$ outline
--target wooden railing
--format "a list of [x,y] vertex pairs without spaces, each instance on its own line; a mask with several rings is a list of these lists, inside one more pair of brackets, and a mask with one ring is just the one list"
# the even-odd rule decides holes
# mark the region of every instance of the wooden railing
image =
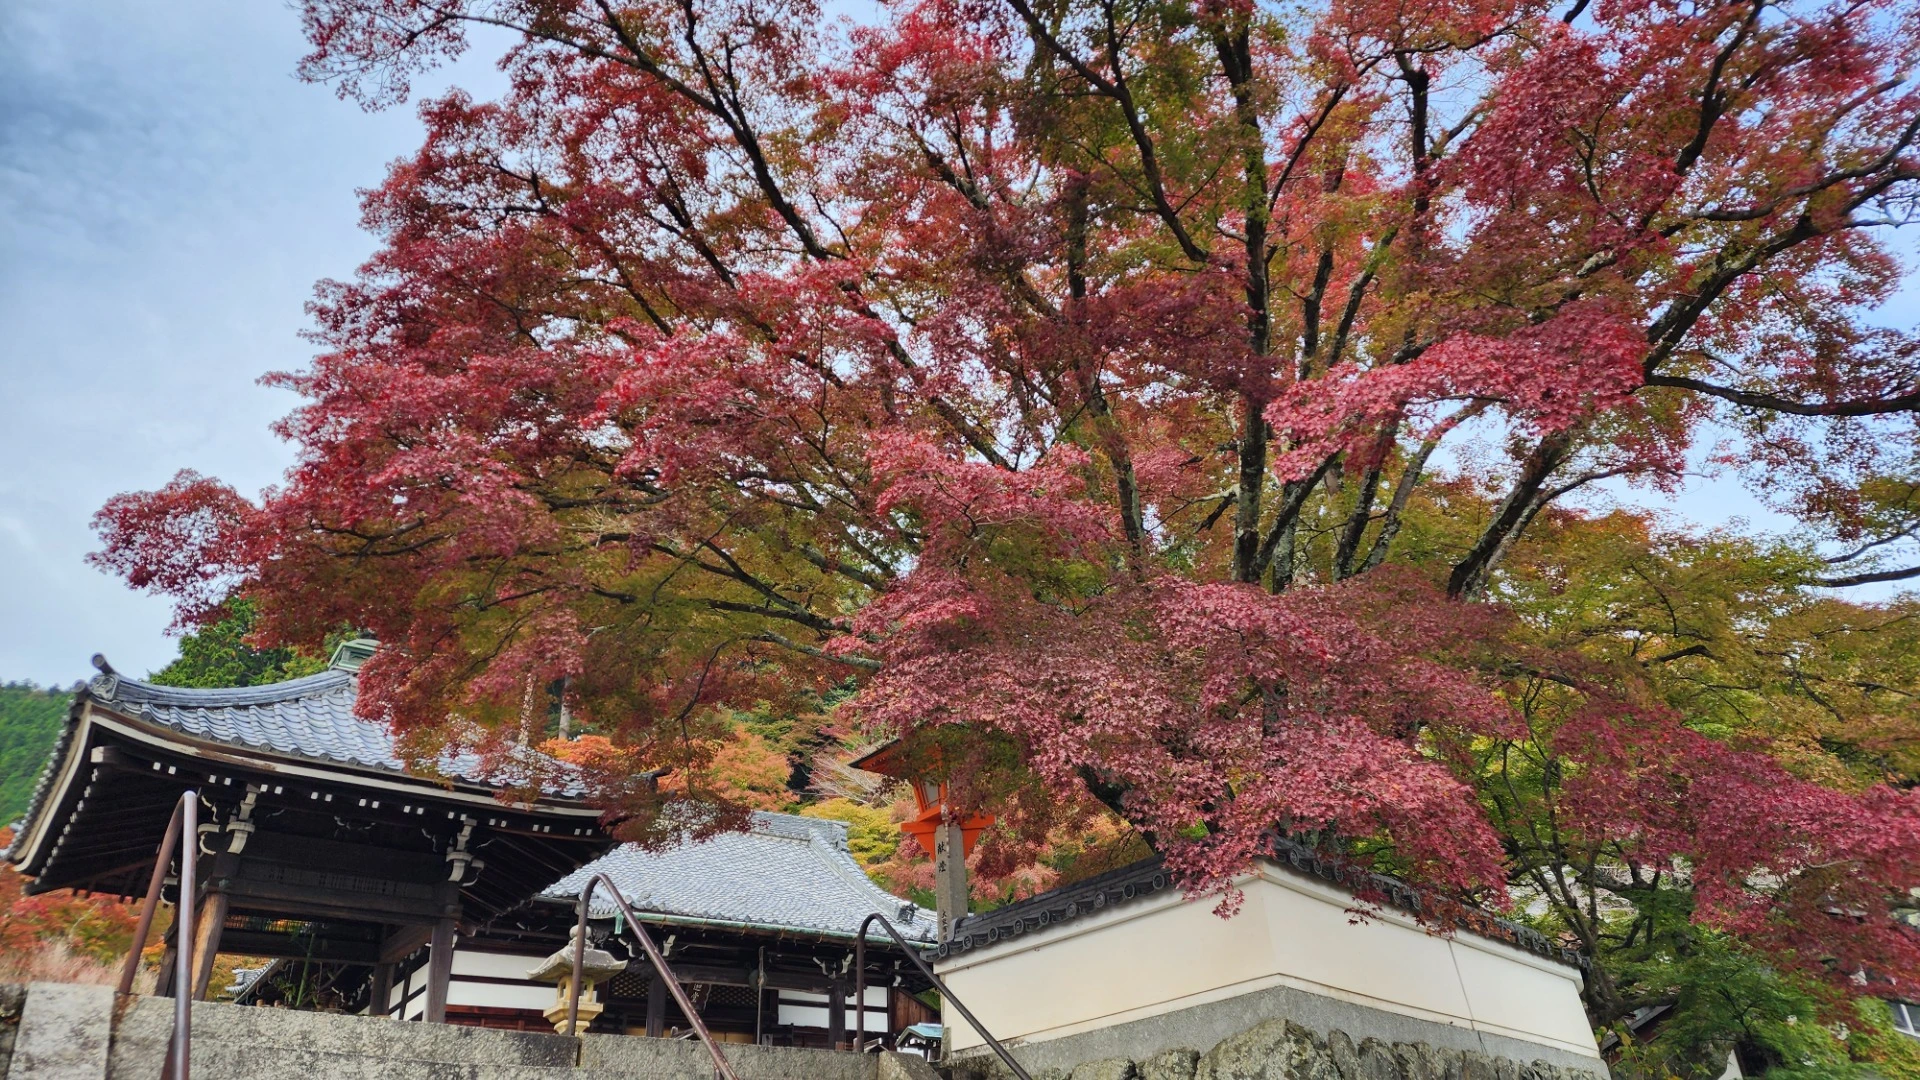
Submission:
[[607,893],[625,917],[626,928],[633,933],[651,964],[713,1059],[717,1073],[726,1080],[737,1080],[725,1057],[648,933],[615,885],[605,874],[595,874],[584,887],[579,902],[572,975],[567,1014],[567,1035],[577,1036],[578,1008],[582,985],[590,903],[597,886],[604,884]]
[[159,847],[145,899],[118,987],[120,995],[131,994],[140,963],[143,947],[152,924],[168,868],[177,850],[181,856],[174,933],[175,972],[173,991],[175,1002],[175,1020],[162,1080],[189,1080],[190,1029],[195,967],[193,952],[199,796],[197,790],[189,789],[179,797]]
[[868,928],[877,922],[903,951],[940,994],[943,1005],[951,1004],[982,1037],[1019,1080],[1032,1080],[1031,1076],[1010,1053],[984,1026],[935,973],[920,955],[918,950],[907,941],[884,915],[876,912],[867,916],[860,926],[855,945],[855,971],[856,1031],[864,1035],[865,989],[865,948]]

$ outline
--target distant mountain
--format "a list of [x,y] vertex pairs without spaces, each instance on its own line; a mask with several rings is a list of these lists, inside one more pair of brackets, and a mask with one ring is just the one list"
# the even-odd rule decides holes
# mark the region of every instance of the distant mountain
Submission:
[[29,682],[0,683],[0,826],[12,823],[26,810],[35,785],[57,736],[66,711],[70,695],[66,691],[44,690]]

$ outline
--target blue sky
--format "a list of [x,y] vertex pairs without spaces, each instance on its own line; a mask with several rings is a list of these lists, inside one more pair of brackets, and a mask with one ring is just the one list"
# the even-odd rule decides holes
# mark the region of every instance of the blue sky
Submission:
[[[87,657],[101,650],[123,671],[146,672],[174,656],[166,602],[137,594],[86,565],[92,512],[116,492],[157,487],[180,468],[194,468],[252,493],[276,480],[292,458],[267,427],[295,404],[291,395],[257,386],[259,374],[306,364],[304,305],[316,279],[347,276],[372,248],[357,226],[356,189],[378,183],[387,162],[414,149],[421,131],[410,107],[373,115],[291,75],[303,47],[296,15],[284,5],[254,1],[8,0],[0,17],[0,327],[0,631],[0,678],[66,684],[89,673]],[[1764,528],[1784,525],[1730,483],[1700,483],[1669,507],[1678,517],[1712,525],[1743,515]],[[470,60],[415,87],[431,93],[450,80],[485,95],[502,82],[478,49]],[[1920,316],[1920,289],[1912,281],[1889,320],[1910,327]]]
[[[0,16],[0,326],[0,541],[0,677],[64,684],[90,673],[88,656],[101,650],[122,670],[145,673],[174,655],[166,602],[136,594],[82,562],[94,543],[87,521],[116,492],[157,487],[183,466],[222,477],[249,493],[275,481],[292,457],[267,427],[295,403],[291,395],[255,385],[259,374],[306,364],[304,304],[318,278],[347,276],[372,248],[359,229],[356,189],[378,183],[388,162],[416,146],[421,129],[410,107],[373,115],[291,75],[303,48],[296,13],[277,3],[202,0],[71,2],[67,0],[9,0]],[[449,73],[484,91],[500,78],[481,61]]]

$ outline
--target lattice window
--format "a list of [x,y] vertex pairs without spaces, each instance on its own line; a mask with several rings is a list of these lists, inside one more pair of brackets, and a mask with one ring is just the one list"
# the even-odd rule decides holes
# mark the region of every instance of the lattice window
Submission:
[[644,1000],[648,995],[648,990],[651,980],[651,972],[631,968],[612,978],[609,985],[611,994],[617,998]]
[[755,993],[750,987],[713,985],[710,989],[706,1004],[711,1007],[728,1007],[751,1008],[755,1005],[756,997]]

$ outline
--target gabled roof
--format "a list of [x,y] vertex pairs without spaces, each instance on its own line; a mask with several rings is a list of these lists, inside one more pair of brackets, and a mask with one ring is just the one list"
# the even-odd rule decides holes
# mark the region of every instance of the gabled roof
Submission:
[[[640,916],[658,915],[662,920],[852,938],[867,915],[877,912],[889,919],[907,940],[931,944],[935,938],[934,915],[874,886],[848,852],[845,823],[776,813],[754,812],[752,828],[653,853],[631,844],[623,845],[547,889],[543,896],[576,900],[594,873],[605,873]],[[594,915],[610,918],[614,905],[595,898]],[[884,931],[874,928],[869,937],[884,938]]]

